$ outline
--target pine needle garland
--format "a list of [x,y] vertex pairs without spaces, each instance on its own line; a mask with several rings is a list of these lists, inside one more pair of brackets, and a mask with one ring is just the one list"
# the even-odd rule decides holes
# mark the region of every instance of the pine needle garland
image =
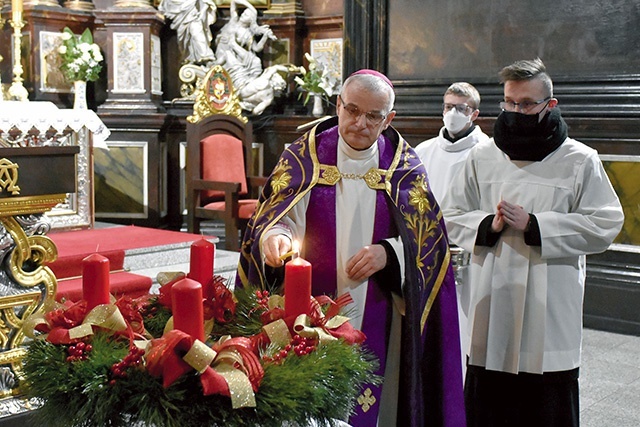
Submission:
[[[128,339],[115,338],[107,332],[99,330],[87,342],[92,348],[82,357],[75,360],[69,345],[55,345],[43,339],[32,340],[24,359],[25,395],[38,399],[43,405],[34,413],[39,425],[55,427],[113,427],[139,425],[158,427],[207,426],[234,427],[238,426],[281,427],[285,422],[304,425],[313,420],[319,425],[332,425],[335,420],[346,419],[352,411],[354,403],[364,384],[379,383],[380,379],[374,375],[378,363],[373,356],[358,345],[351,345],[339,340],[321,344],[307,355],[298,356],[292,350],[287,356],[276,362],[263,358],[264,377],[255,395],[256,408],[232,409],[230,398],[217,394],[205,396],[198,376],[194,370],[182,376],[168,388],[163,387],[161,378],[151,377],[142,364],[128,367],[122,377],[114,376],[113,366],[124,359],[130,351]],[[262,313],[254,290],[236,290],[237,307],[234,321],[214,326],[213,336],[229,333],[235,336],[250,336],[260,332]],[[166,312],[159,309],[153,311],[158,317],[167,316]],[[270,347],[264,350],[265,355],[280,349]],[[147,311],[145,326],[153,322]]]

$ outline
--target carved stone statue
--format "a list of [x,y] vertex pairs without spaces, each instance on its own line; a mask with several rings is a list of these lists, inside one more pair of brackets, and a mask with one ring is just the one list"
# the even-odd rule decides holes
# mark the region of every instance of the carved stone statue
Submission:
[[286,87],[287,83],[279,72],[289,73],[289,67],[282,65],[274,65],[265,69],[259,77],[255,78],[238,90],[240,101],[240,105],[243,109],[251,112],[256,115],[262,114],[267,107],[273,103],[276,93],[283,91]]
[[[262,51],[267,40],[275,40],[276,38],[269,26],[257,24],[257,10],[247,0],[232,0],[230,4],[230,18],[228,23],[223,26],[216,38],[216,63],[223,66],[231,76],[235,87],[240,90],[247,84],[262,74],[262,63],[256,53]],[[238,13],[238,6],[245,6],[243,13]]]
[[210,26],[216,22],[216,14],[217,8],[213,0],[161,0],[158,10],[164,14],[166,18],[170,19],[171,23],[170,27],[177,32],[179,46],[183,56],[183,61],[189,63],[204,64],[215,61],[215,57],[211,45],[213,38],[211,31]]

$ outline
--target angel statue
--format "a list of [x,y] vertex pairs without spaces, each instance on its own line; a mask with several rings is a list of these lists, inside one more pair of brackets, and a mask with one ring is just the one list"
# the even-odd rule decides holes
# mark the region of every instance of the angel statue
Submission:
[[183,62],[197,64],[206,64],[215,61],[215,56],[210,44],[213,39],[210,27],[216,22],[216,14],[217,8],[213,0],[161,0],[158,10],[164,14],[166,18],[171,20],[170,28],[177,32],[179,47],[183,57]]
[[[232,78],[234,86],[239,90],[263,73],[262,62],[256,53],[262,51],[267,41],[277,39],[268,25],[257,25],[258,13],[254,6],[246,0],[231,0],[229,21],[222,27],[216,38],[216,63],[223,66]],[[244,6],[242,13],[238,13],[238,6]]]

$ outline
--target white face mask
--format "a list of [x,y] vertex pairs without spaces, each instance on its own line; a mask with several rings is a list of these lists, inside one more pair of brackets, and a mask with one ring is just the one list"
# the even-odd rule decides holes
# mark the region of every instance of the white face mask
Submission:
[[467,116],[462,113],[460,113],[454,108],[444,114],[443,119],[444,125],[450,135],[454,135],[460,132],[465,126],[471,122],[471,116]]

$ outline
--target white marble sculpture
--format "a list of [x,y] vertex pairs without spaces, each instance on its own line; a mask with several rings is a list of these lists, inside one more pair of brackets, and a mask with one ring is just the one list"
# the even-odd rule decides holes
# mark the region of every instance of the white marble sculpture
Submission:
[[217,8],[213,0],[161,0],[158,10],[164,14],[166,18],[171,20],[171,29],[175,30],[177,34],[180,49],[183,56],[183,61],[187,63],[205,64],[214,61],[215,57],[211,45],[213,38],[211,31],[210,26],[216,22],[216,14]]

